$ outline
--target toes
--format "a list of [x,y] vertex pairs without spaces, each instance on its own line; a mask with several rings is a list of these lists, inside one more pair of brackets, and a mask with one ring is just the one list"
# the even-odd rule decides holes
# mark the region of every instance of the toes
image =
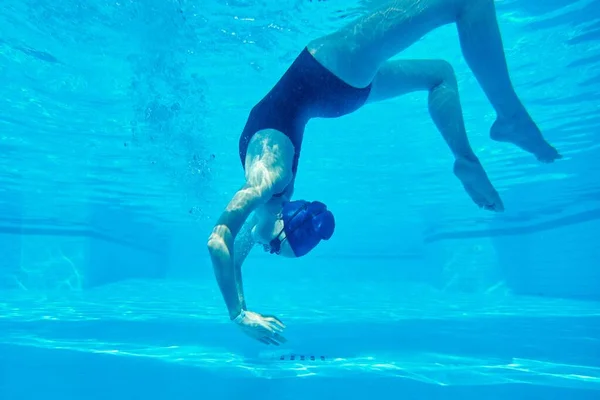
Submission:
[[489,211],[502,212],[504,211],[504,206],[502,201],[499,196],[500,195],[495,194],[488,196],[484,195],[473,188],[465,186],[466,191],[470,196],[473,201],[481,208]]
[[489,211],[499,212],[503,212],[504,210],[504,208],[502,204],[498,203],[494,203],[490,204],[485,204],[482,206],[480,207],[482,208]]
[[553,150],[542,153],[544,154],[539,154],[537,157],[539,162],[546,163],[552,163],[557,160],[563,158],[563,157],[556,149],[552,148],[551,149]]
[[480,208],[488,210],[495,210],[496,206],[496,202],[490,201],[482,194],[476,190],[472,187],[465,185],[465,189],[471,198],[474,203]]
[[498,196],[500,195],[496,194],[493,204],[494,204],[494,211],[498,212],[502,212],[505,210],[504,205],[502,199]]

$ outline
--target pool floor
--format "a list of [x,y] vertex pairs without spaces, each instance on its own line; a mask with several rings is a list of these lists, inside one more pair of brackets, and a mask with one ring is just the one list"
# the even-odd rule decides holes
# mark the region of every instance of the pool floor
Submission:
[[598,304],[565,300],[455,295],[408,289],[400,292],[378,288],[379,298],[372,296],[338,297],[336,302],[326,297],[306,301],[299,310],[290,299],[310,288],[276,291],[254,301],[260,309],[277,303],[271,311],[285,320],[288,343],[280,347],[266,346],[249,340],[225,319],[213,286],[146,283],[136,283],[74,294],[47,295],[19,292],[5,293],[0,304],[0,399],[58,398],[63,399],[185,399],[258,398],[263,399],[330,398],[399,397],[407,399],[456,398],[590,399],[600,397],[600,308]]

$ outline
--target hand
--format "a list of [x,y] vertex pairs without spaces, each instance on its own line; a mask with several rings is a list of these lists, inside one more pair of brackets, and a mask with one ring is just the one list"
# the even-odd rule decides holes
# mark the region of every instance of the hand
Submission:
[[243,311],[233,320],[245,334],[267,345],[272,344],[277,346],[281,343],[285,343],[286,339],[280,335],[285,326],[280,320],[273,316],[264,316],[258,313],[247,311]]

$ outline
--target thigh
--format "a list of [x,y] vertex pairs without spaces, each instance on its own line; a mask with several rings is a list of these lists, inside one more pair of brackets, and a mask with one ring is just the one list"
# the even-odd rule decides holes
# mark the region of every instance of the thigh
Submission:
[[454,75],[452,68],[449,63],[443,60],[391,60],[383,64],[379,69],[372,83],[371,91],[367,101],[370,103],[384,100],[396,97],[412,92],[425,90],[429,90],[443,82],[450,75]]

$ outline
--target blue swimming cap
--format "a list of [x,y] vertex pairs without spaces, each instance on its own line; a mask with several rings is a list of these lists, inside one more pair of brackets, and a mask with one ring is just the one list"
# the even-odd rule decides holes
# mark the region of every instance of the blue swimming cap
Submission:
[[322,202],[309,202],[302,200],[289,202],[284,204],[282,214],[286,238],[296,257],[300,257],[306,254],[310,251],[322,240],[327,240],[333,235],[335,227],[335,221],[333,215]]

